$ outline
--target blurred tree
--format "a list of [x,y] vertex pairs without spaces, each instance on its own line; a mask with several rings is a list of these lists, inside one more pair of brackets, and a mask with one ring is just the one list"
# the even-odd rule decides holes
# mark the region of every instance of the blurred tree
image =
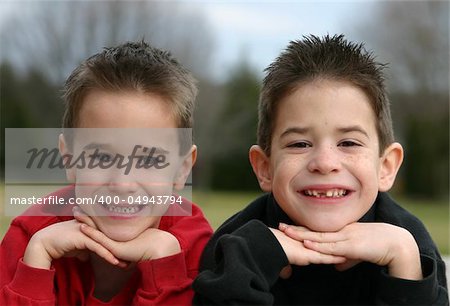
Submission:
[[[213,53],[214,39],[206,20],[201,14],[182,2],[142,1],[22,1],[11,4],[11,14],[1,21],[0,36],[0,63],[3,63],[0,84],[2,88],[1,103],[2,135],[5,127],[59,127],[62,113],[62,101],[58,98],[63,82],[79,62],[106,47],[127,41],[144,39],[157,47],[171,51],[180,62],[192,71],[199,80],[202,88],[214,87],[210,80],[208,67]],[[216,96],[214,92],[205,91],[209,94],[201,94],[198,103],[209,107],[211,116],[201,116],[195,122],[201,126],[209,126],[208,119],[214,116]],[[205,133],[198,136],[210,136]],[[207,121],[204,125],[201,120]]]
[[194,141],[198,147],[198,154],[196,163],[193,169],[193,181],[198,188],[205,189],[210,189],[214,164],[213,163],[216,158],[218,148],[217,143],[218,139],[217,132],[223,126],[220,117],[220,113],[223,107],[224,101],[224,90],[223,85],[209,82],[201,82],[199,85],[199,95],[197,101],[197,105],[194,117],[194,129],[193,134]]
[[407,179],[407,190],[409,194],[419,196],[436,197],[436,195],[442,195],[442,191],[448,190],[448,177],[449,173],[442,170],[449,169],[448,148],[448,130],[441,128],[449,125],[448,116],[434,119],[428,118],[415,118],[407,121],[406,132],[406,143],[410,144],[406,149],[406,153],[408,157],[405,161],[405,168],[404,173],[406,178],[417,178],[415,179]]
[[251,145],[256,143],[255,137],[257,124],[257,103],[259,95],[259,78],[245,58],[244,56],[231,71],[230,75],[224,85],[224,101],[222,109],[220,112],[219,125],[214,137],[215,141],[214,164],[211,181],[212,187],[218,189],[230,189],[235,190],[258,189],[258,185],[248,160],[248,151]]
[[16,76],[11,66],[5,62],[0,65],[0,74],[1,78],[0,89],[1,112],[2,116],[1,124],[2,130],[7,127],[28,127],[34,125],[32,114],[25,103],[23,95],[25,92],[21,90],[22,86],[25,82]]
[[54,82],[61,83],[80,61],[106,47],[127,41],[145,39],[157,47],[169,50],[185,65],[189,67],[198,77],[207,77],[207,64],[211,57],[213,45],[213,38],[205,19],[196,11],[190,9],[188,5],[181,2],[141,1],[34,1],[16,3],[9,18],[3,21],[0,35],[1,45],[1,61],[7,59],[23,71],[33,68],[40,71]]
[[411,195],[431,197],[449,197],[449,53],[449,1],[423,1],[411,2],[393,1],[377,3],[378,9],[374,11],[375,18],[373,24],[365,20],[363,26],[358,27],[357,34],[376,53],[381,62],[389,62],[389,88],[391,93],[392,111],[397,136],[404,145],[406,153],[401,177],[405,192]]
[[58,89],[53,85],[38,71],[32,70],[24,76],[19,76],[15,74],[13,68],[7,63],[0,64],[0,72],[1,80],[0,84],[1,134],[1,144],[0,157],[1,159],[0,170],[3,174],[4,164],[4,138],[5,128],[30,128],[38,126],[42,128],[60,126],[62,114],[62,106],[59,102]]

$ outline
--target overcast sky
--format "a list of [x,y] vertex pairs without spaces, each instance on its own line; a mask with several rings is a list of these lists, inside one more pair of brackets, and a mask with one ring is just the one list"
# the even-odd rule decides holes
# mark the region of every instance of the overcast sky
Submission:
[[260,73],[270,63],[291,40],[298,39],[307,34],[314,34],[318,35],[344,33],[351,38],[352,27],[361,19],[369,18],[376,2],[367,0],[350,2],[336,1],[213,1],[195,2],[204,13],[214,29],[216,36],[215,76],[222,78],[226,75],[229,68],[240,56],[244,56]]
[[[255,69],[262,75],[262,70],[270,64],[290,40],[298,39],[307,34],[313,34],[317,35],[343,33],[351,39],[354,26],[362,23],[361,20],[371,18],[375,4],[381,2],[376,0],[342,1],[255,1],[215,1],[183,0],[188,9],[201,11],[212,27],[212,31],[215,36],[215,45],[212,64],[212,75],[218,79],[222,79],[229,74],[229,70],[241,56],[246,58]],[[9,0],[0,0],[0,25],[3,18],[17,1]],[[23,4],[15,7],[21,9],[28,1],[17,0]],[[35,3],[42,0],[30,0]]]

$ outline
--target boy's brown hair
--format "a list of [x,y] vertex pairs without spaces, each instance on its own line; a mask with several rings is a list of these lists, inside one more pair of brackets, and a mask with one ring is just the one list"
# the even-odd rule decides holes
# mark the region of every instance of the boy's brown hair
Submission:
[[269,157],[271,149],[271,140],[278,107],[281,100],[290,94],[303,83],[321,79],[326,79],[349,82],[363,90],[368,97],[375,115],[376,129],[378,134],[380,155],[384,152],[385,148],[394,142],[392,123],[389,104],[384,82],[383,69],[386,65],[376,62],[372,53],[366,51],[363,44],[355,44],[347,41],[343,35],[336,35],[331,37],[327,35],[322,38],[310,35],[301,40],[290,42],[286,49],[278,56],[276,60],[265,69],[266,74],[260,94],[257,138],[258,144]]
[[101,52],[92,56],[83,62],[74,70],[65,83],[63,96],[65,103],[65,112],[63,118],[63,128],[76,128],[79,114],[84,98],[91,89],[98,89],[112,91],[134,90],[145,93],[151,93],[159,95],[171,104],[175,118],[179,128],[192,128],[193,122],[194,103],[197,93],[196,81],[189,71],[183,67],[169,52],[160,50],[151,46],[143,41],[138,42],[128,42],[116,47],[106,48]]

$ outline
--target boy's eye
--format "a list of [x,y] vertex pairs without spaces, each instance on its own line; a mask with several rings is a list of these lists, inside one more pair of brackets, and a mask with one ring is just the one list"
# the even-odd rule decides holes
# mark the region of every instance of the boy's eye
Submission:
[[289,148],[303,148],[312,147],[310,146],[312,145],[307,142],[303,141],[299,141],[299,142],[292,143],[286,146]]
[[345,147],[360,146],[362,145],[354,141],[348,140],[346,140],[341,142],[340,141],[339,146]]
[[111,161],[113,157],[109,154],[105,153],[96,153],[98,154],[94,154],[93,157],[94,159],[104,162],[109,162]]
[[151,166],[157,163],[157,159],[154,157],[146,157],[144,158],[143,158],[139,161],[142,163],[146,166]]

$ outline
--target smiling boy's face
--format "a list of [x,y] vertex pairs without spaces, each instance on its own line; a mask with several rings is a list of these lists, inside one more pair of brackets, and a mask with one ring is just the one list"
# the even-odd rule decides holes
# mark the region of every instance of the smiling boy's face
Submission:
[[271,144],[271,154],[268,158],[259,147],[253,147],[250,152],[251,162],[263,190],[273,192],[275,198],[281,207],[295,223],[316,231],[337,231],[346,225],[357,221],[366,213],[374,202],[379,190],[386,191],[391,187],[402,158],[401,146],[397,143],[386,149],[385,153],[380,158],[374,114],[371,108],[369,99],[363,91],[350,83],[328,80],[318,80],[300,85],[293,93],[283,99],[278,106]]
[[[183,163],[190,170],[191,153],[184,161],[179,155],[179,144],[177,134],[177,124],[169,104],[159,96],[132,91],[128,92],[111,92],[94,90],[88,93],[79,112],[78,121],[73,150],[74,156],[79,156],[82,151],[86,154],[86,161],[106,165],[114,158],[124,157],[122,165],[129,163],[128,156],[134,156],[131,169],[119,167],[117,162],[113,166],[90,168],[86,165],[82,169],[73,168],[69,170],[68,177],[75,182],[75,191],[77,198],[101,199],[110,201],[108,206],[105,202],[92,205],[79,205],[93,219],[99,229],[111,239],[119,241],[131,240],[150,227],[157,228],[167,205],[152,205],[150,201],[144,205],[144,197],[163,195],[172,196],[174,183],[186,180],[187,171],[180,176],[179,170]],[[153,158],[159,156],[165,160],[145,159],[154,148]],[[137,158],[142,158],[142,167],[136,168]],[[149,163],[153,163],[153,167],[148,167]]]

